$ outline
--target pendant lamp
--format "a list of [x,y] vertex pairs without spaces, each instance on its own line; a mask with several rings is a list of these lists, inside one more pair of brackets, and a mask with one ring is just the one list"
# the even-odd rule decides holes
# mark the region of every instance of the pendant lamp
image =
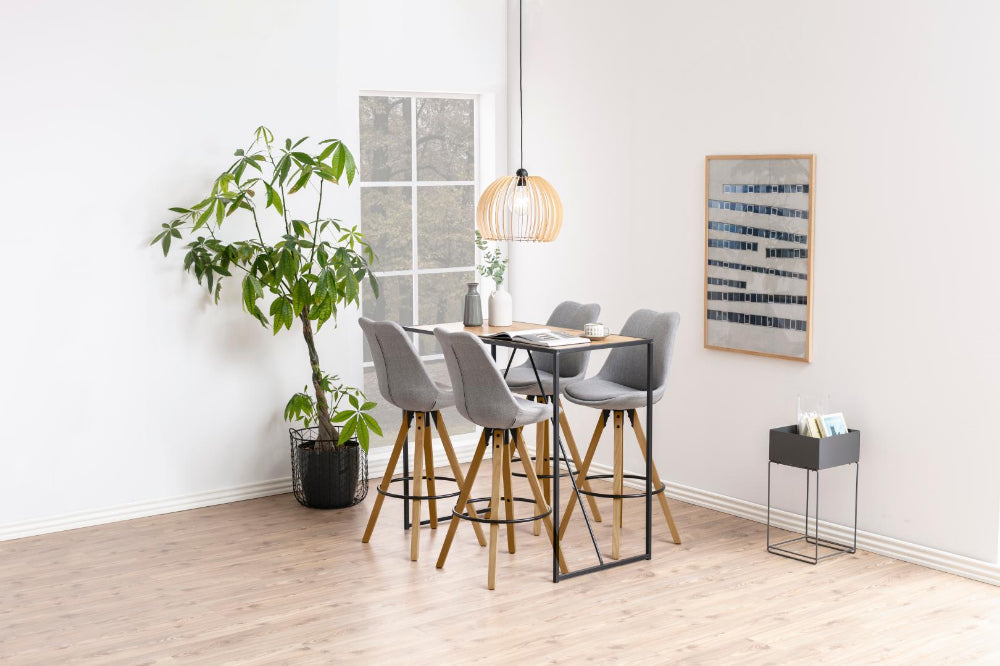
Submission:
[[531,176],[523,167],[523,64],[522,45],[523,25],[521,0],[519,0],[519,74],[520,154],[522,165],[513,176],[500,177],[488,186],[480,198],[477,207],[477,229],[486,240],[550,242],[556,239],[561,229],[563,212],[560,198],[551,184],[541,176]]

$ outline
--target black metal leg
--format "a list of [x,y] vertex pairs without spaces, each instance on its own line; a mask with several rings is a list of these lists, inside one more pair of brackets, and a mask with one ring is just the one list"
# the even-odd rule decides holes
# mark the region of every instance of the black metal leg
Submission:
[[767,511],[766,534],[766,540],[767,548],[769,551],[771,546],[770,533],[771,523],[770,519],[771,509],[771,471],[772,465],[771,461],[768,461],[767,470]]
[[645,491],[646,495],[645,550],[646,559],[651,559],[652,536],[652,475],[653,445],[653,420],[652,416],[653,406],[652,383],[652,365],[653,355],[652,340],[646,344],[646,382],[647,386],[646,393],[646,448]]
[[[814,550],[814,559],[817,564],[819,560],[818,550],[819,546],[819,493],[820,489],[819,482],[820,471],[816,469],[816,501],[815,503],[816,507],[815,526],[814,533],[815,537]],[[808,513],[806,517],[808,519]]]
[[553,402],[553,415],[552,419],[553,439],[552,455],[553,459],[552,498],[553,520],[553,554],[552,558],[553,574],[553,582],[558,583],[560,579],[559,560],[560,545],[559,534],[560,504],[559,491],[560,485],[559,480],[560,464],[559,460],[561,444],[559,425],[559,417],[560,403],[559,399],[560,356],[557,350],[553,355],[553,394],[555,398]]
[[806,487],[806,498],[805,517],[805,521],[804,534],[808,536],[809,505],[810,503],[810,498],[809,494],[810,490],[810,476],[808,468],[806,469],[806,478],[807,482]]
[[859,487],[858,483],[859,479],[859,463],[855,463],[855,469],[856,473],[855,484],[854,520],[853,548],[852,552],[856,552],[857,548],[857,526],[858,522],[857,518],[858,512],[858,493]]

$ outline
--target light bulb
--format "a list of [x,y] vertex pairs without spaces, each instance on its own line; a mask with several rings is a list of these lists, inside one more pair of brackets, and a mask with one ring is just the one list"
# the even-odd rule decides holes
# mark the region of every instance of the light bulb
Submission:
[[527,186],[523,185],[516,185],[515,191],[508,204],[508,209],[513,215],[520,216],[527,214],[531,204]]

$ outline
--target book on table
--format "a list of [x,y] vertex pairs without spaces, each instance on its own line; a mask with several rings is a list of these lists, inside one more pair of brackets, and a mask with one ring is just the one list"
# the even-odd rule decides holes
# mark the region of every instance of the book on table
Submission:
[[518,331],[494,333],[482,337],[503,340],[507,340],[540,346],[553,347],[589,343],[587,338],[543,328]]

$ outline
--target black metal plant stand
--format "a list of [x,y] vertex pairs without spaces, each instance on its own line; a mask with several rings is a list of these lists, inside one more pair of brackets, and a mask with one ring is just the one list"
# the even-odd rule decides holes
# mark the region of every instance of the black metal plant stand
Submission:
[[[815,565],[821,560],[845,553],[852,554],[856,552],[860,437],[859,430],[850,430],[846,434],[815,438],[798,434],[797,425],[774,428],[770,430],[767,500],[767,552],[791,559]],[[839,466],[852,463],[855,467],[853,540],[851,546],[819,537],[819,471]],[[775,543],[771,543],[771,469],[775,463],[806,470],[806,505],[804,530],[803,535]],[[813,535],[809,534],[810,476],[815,473],[815,521]],[[783,546],[802,541],[813,546],[813,553],[793,551]],[[820,547],[832,551],[823,555],[819,554]]]

